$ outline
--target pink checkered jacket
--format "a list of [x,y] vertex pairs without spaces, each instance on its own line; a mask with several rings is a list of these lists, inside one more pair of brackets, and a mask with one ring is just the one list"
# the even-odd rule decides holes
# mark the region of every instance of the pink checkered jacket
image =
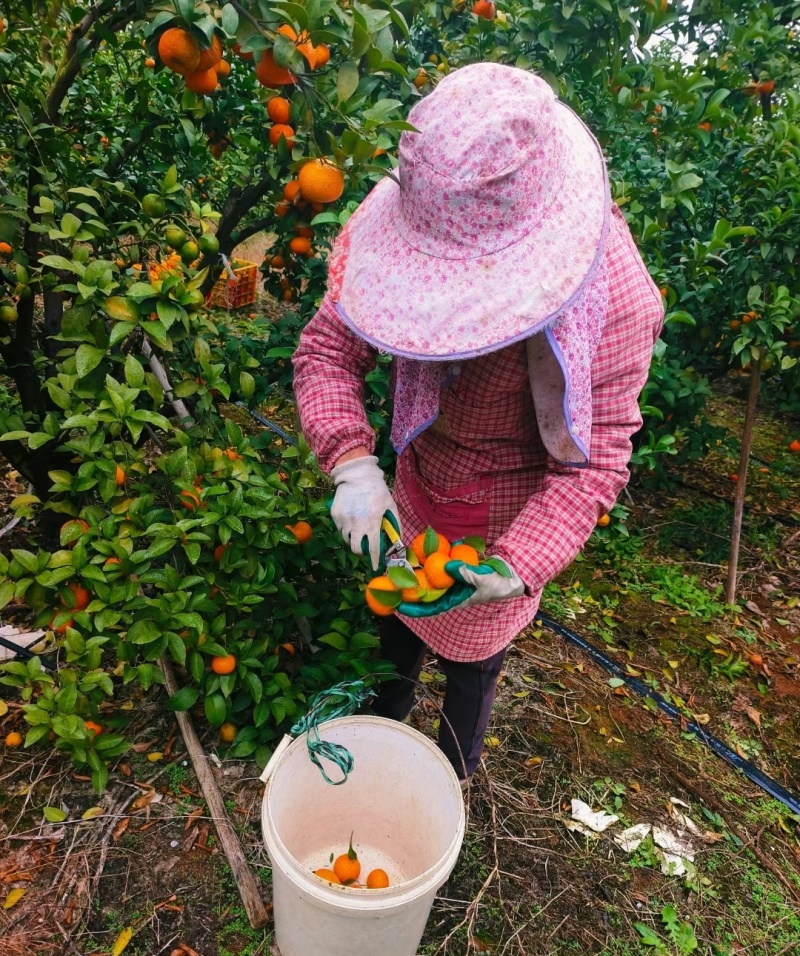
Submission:
[[[621,213],[614,205],[606,254],[609,282],[609,311],[600,344],[592,364],[592,430],[589,466],[580,469],[556,463],[546,452],[539,433],[528,376],[525,342],[464,362],[459,377],[441,393],[439,419],[406,449],[394,490],[406,543],[425,528],[414,511],[402,474],[407,468],[436,501],[447,503],[449,491],[478,481],[489,496],[488,551],[508,561],[526,584],[526,596],[449,612],[438,616],[403,621],[438,654],[455,661],[483,660],[501,650],[535,617],[543,587],[569,565],[581,549],[601,516],[609,510],[629,479],[630,439],[642,424],[637,401],[648,374],[653,348],[663,321],[663,300],[646,270]],[[303,430],[324,471],[329,472],[341,455],[362,445],[373,451],[376,439],[363,408],[363,378],[375,366],[375,351],[344,325],[328,296],[305,329],[294,357],[296,394]]]

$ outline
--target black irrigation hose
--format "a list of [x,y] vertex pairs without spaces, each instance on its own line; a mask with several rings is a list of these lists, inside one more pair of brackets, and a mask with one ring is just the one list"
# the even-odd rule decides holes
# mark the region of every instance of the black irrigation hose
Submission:
[[800,815],[800,799],[749,761],[741,757],[723,742],[693,721],[687,719],[683,713],[660,694],[649,687],[642,680],[627,675],[623,667],[603,651],[568,628],[543,613],[537,613],[537,620],[554,632],[589,655],[596,664],[623,681],[630,688],[640,695],[652,699],[661,710],[696,736],[713,752],[741,772],[768,794],[785,805],[795,814]]
[[24,660],[29,660],[35,657],[39,657],[42,665],[45,669],[54,672],[56,669],[49,659],[33,652],[10,641],[0,637],[0,645],[6,649],[11,651],[16,655],[20,657]]
[[237,400],[236,405],[245,411],[255,420],[276,434],[285,441],[293,446],[298,447],[298,441],[289,435],[278,426],[258,413],[253,411],[243,402]]

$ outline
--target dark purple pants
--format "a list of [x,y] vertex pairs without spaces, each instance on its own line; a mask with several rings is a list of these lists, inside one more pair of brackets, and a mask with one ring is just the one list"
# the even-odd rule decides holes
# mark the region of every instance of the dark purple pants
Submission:
[[[461,779],[471,776],[477,768],[483,749],[484,736],[490,717],[498,679],[505,654],[505,648],[486,660],[471,662],[455,662],[436,655],[446,679],[446,686],[439,735],[439,745]],[[379,630],[382,657],[394,664],[400,677],[382,682],[372,708],[376,715],[397,720],[404,720],[413,706],[416,683],[425,657],[426,645],[397,617],[381,619]]]

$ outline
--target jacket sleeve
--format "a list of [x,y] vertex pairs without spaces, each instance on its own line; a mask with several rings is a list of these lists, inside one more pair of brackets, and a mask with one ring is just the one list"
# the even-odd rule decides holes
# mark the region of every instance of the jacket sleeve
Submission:
[[302,429],[323,470],[328,474],[343,454],[362,445],[372,452],[375,446],[375,434],[368,422],[364,405],[364,377],[377,364],[374,350],[350,330],[341,320],[328,294],[315,315],[303,330],[293,359],[294,373],[294,388]]
[[589,463],[585,468],[573,468],[550,461],[542,490],[533,495],[506,532],[490,550],[505,560],[517,571],[531,594],[537,593],[572,562],[592,532],[599,517],[609,511],[630,478],[628,467],[632,451],[631,437],[643,423],[638,406],[639,395],[647,379],[653,348],[663,321],[663,306],[660,294],[648,276],[625,225],[616,224],[620,243],[617,263],[611,254],[609,318],[591,368],[593,421]]

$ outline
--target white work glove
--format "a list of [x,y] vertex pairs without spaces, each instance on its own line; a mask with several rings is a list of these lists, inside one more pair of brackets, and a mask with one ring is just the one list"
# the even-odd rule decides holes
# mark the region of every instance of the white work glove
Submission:
[[466,599],[461,606],[467,606],[503,600],[522,596],[525,591],[525,585],[516,572],[504,560],[504,563],[510,572],[509,578],[496,571],[486,573],[485,565],[480,571],[464,564],[458,571],[458,578],[466,584],[475,588],[474,592]]
[[386,512],[392,513],[399,529],[399,520],[397,506],[387,486],[383,472],[378,466],[376,456],[366,456],[348,461],[335,467],[330,473],[337,487],[330,515],[344,540],[356,554],[362,554],[365,538],[373,569],[377,570],[381,560],[381,523]]

